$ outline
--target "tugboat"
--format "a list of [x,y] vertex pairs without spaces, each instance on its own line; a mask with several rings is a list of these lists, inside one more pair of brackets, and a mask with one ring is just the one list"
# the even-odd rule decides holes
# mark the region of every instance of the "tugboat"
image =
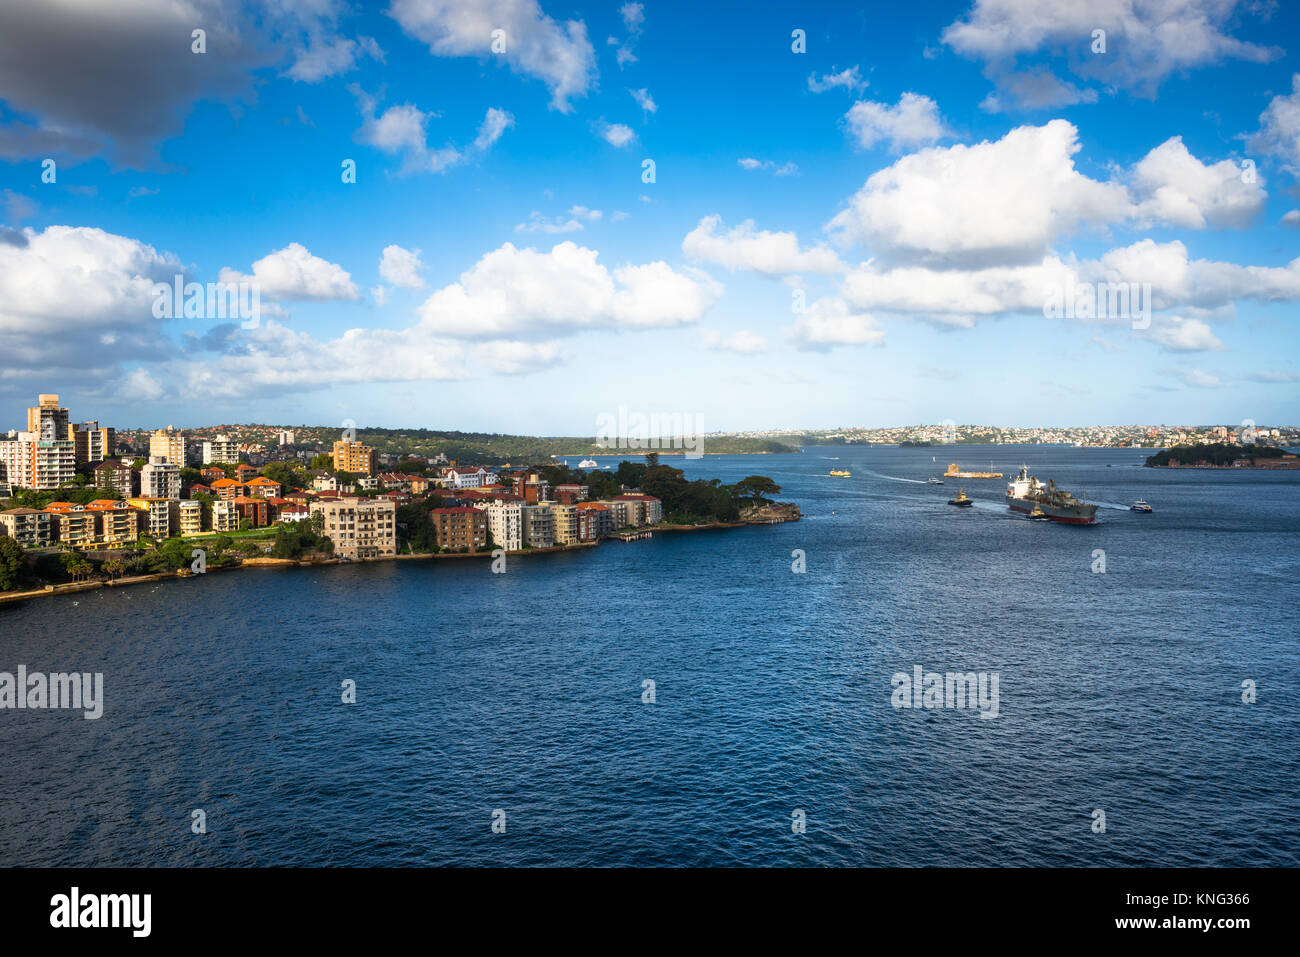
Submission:
[[926,480],[927,484],[936,485],[943,485],[942,480],[934,477],[931,477]]
[[1028,517],[1030,520],[1041,521],[1049,521],[1050,519],[1048,515],[1039,507],[1036,504]]
[[833,469],[828,473],[832,476],[843,477],[850,477],[852,473],[848,470],[840,469]]
[[953,500],[949,500],[948,504],[959,507],[966,508],[973,507],[973,500],[969,499],[962,488],[959,492],[958,496]]
[[1130,506],[1130,510],[1134,512],[1145,513],[1150,513],[1153,511],[1151,506],[1143,500],[1139,499]]

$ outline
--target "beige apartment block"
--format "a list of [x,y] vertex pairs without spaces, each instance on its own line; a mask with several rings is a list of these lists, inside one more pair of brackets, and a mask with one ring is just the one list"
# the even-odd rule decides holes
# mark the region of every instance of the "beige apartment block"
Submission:
[[391,501],[344,498],[342,499],[312,502],[310,508],[312,517],[319,513],[323,516],[323,534],[332,540],[335,556],[356,559],[377,558],[396,554],[396,537],[395,504]]

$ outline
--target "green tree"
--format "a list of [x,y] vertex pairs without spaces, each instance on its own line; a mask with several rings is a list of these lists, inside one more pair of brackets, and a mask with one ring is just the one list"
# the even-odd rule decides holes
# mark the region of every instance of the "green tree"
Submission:
[[0,536],[0,591],[14,591],[25,576],[26,557],[21,546],[11,538],[6,536]]

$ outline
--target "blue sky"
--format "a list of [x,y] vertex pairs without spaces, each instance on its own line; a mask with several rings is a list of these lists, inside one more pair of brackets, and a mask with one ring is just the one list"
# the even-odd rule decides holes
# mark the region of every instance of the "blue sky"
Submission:
[[[1300,61],[1287,43],[1300,34],[1300,13],[1283,5],[1187,0],[1162,6],[1118,0],[1093,6],[1021,0],[848,9],[838,4],[562,4],[541,0],[396,0],[391,5],[138,0],[119,9],[67,0],[0,15],[0,428],[16,426],[37,392],[58,391],[75,415],[124,427],[240,421],[433,427],[592,435],[598,415],[619,409],[693,413],[710,430],[956,422],[1023,424],[1296,422],[1300,417],[1295,321],[1300,279]],[[214,318],[157,318],[152,285],[180,273],[197,282],[256,281],[264,308],[256,330]],[[1048,318],[1041,305],[1054,290],[1149,284],[1155,308],[1145,329],[1130,317]],[[493,52],[492,30],[505,29],[505,52]],[[356,183],[341,181],[346,159],[356,161]],[[202,28],[207,49],[193,53],[192,30]]]

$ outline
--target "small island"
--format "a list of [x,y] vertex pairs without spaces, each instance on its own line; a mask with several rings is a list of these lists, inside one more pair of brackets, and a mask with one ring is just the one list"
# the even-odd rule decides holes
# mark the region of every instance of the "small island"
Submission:
[[1155,468],[1225,469],[1246,469],[1283,470],[1300,468],[1300,459],[1296,454],[1275,446],[1214,443],[1201,445],[1181,445],[1162,450],[1146,459],[1145,466]]

